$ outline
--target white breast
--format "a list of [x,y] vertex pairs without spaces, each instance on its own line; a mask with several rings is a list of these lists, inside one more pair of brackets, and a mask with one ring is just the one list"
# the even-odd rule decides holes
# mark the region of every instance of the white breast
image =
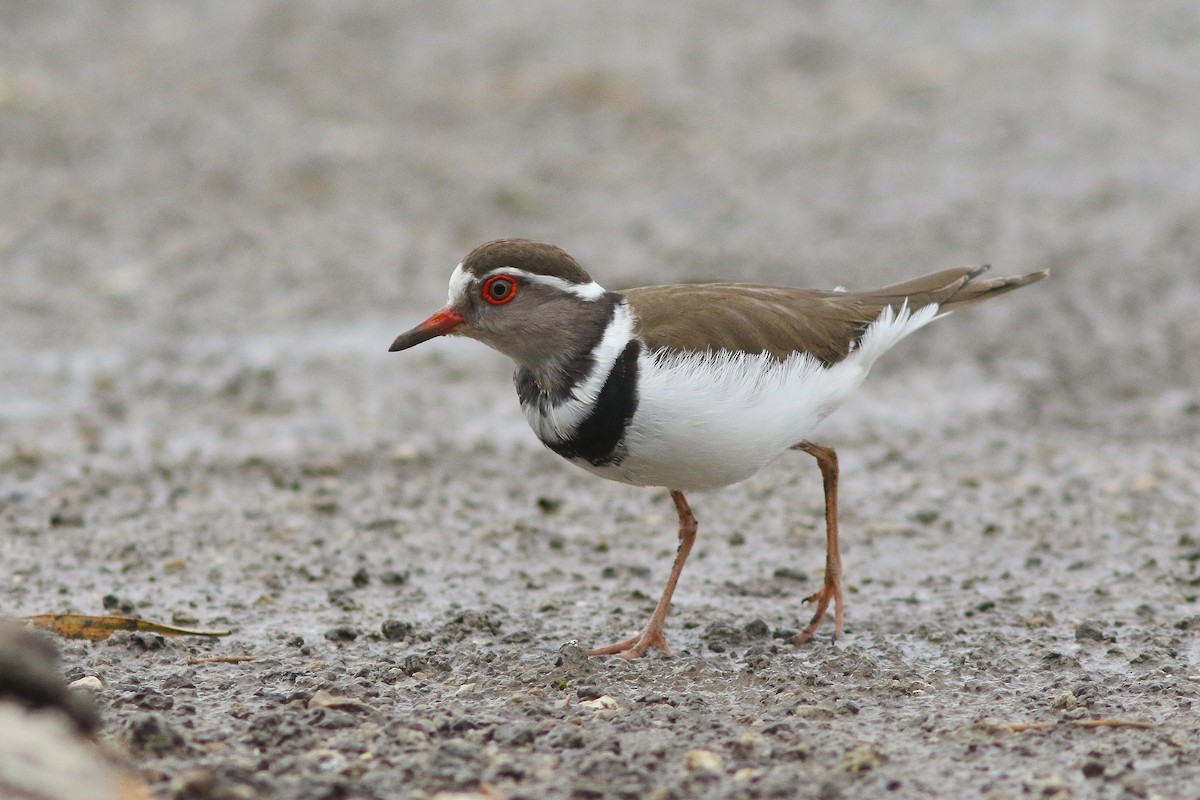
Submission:
[[636,485],[663,486],[679,490],[717,488],[751,477],[796,444],[810,436],[820,421],[844,402],[861,383],[876,359],[906,336],[936,318],[938,307],[928,306],[911,315],[905,308],[897,314],[887,308],[862,337],[860,346],[844,360],[827,368],[808,354],[798,354],[781,363],[768,356],[726,352],[691,354],[644,353],[639,360],[638,406],[625,440],[627,454],[620,464],[601,467],[579,465],[606,478]]

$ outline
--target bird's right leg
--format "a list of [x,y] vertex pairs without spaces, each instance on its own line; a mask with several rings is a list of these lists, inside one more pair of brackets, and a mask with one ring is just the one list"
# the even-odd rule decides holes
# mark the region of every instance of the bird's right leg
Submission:
[[666,643],[663,628],[669,609],[672,596],[686,560],[695,540],[698,523],[681,491],[671,490],[671,496],[679,516],[679,543],[673,566],[664,591],[650,619],[640,634],[622,642],[588,651],[588,656],[615,655],[627,659],[641,658],[650,648],[658,648],[668,655],[676,655]]

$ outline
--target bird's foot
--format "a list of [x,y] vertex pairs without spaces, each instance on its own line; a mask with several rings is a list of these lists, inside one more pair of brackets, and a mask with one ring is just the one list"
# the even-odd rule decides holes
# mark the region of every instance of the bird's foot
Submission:
[[642,631],[639,635],[618,643],[604,647],[594,649],[587,652],[587,656],[596,656],[611,655],[628,660],[632,660],[642,657],[652,648],[661,650],[667,657],[677,655],[667,644],[661,628],[655,629],[648,628]]
[[821,625],[831,601],[835,603],[835,623],[834,640],[843,636],[843,595],[840,579],[831,580],[827,579],[822,588],[804,600],[805,603],[811,602],[816,603],[816,608],[808,626],[793,638],[792,642],[798,645],[807,642]]

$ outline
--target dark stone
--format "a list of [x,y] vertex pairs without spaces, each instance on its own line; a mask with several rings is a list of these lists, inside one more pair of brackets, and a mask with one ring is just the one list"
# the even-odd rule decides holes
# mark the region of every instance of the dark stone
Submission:
[[132,701],[144,709],[161,711],[171,709],[174,705],[174,699],[169,695],[150,689],[144,689],[138,692],[132,697]]
[[167,646],[166,638],[156,633],[134,632],[129,635],[129,642],[131,646],[146,651],[164,650]]
[[347,625],[332,628],[326,631],[324,635],[327,640],[337,642],[348,642],[353,641],[358,638],[359,633],[354,627]]
[[1075,629],[1075,637],[1076,641],[1088,641],[1111,642],[1116,640],[1114,636],[1110,636],[1104,632],[1099,622],[1093,621],[1085,621],[1078,624]]
[[745,632],[726,622],[718,621],[710,624],[701,637],[712,652],[722,653],[739,646],[745,641]]
[[131,748],[136,752],[156,757],[166,755],[174,751],[187,750],[187,744],[181,732],[156,713],[147,713],[132,718],[126,725],[126,736]]
[[118,611],[124,614],[131,614],[135,611],[135,607],[132,601],[119,598],[117,595],[109,593],[102,598],[102,604],[105,610],[114,611]]
[[246,739],[249,744],[260,748],[277,747],[284,742],[294,738],[302,738],[312,729],[307,724],[303,724],[297,717],[284,711],[272,711],[257,715],[251,721]]
[[415,626],[410,622],[394,619],[388,619],[383,622],[381,628],[381,632],[384,638],[390,641],[399,641],[411,638],[415,630]]
[[757,639],[768,638],[770,635],[770,629],[766,622],[760,619],[755,619],[745,625],[743,630],[747,637]]

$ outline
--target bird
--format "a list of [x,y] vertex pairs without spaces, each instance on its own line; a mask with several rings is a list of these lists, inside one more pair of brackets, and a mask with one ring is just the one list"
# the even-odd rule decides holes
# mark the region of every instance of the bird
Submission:
[[838,458],[834,448],[811,441],[814,428],[857,389],[878,357],[933,320],[1043,279],[1048,270],[1003,278],[986,278],[987,265],[947,269],[872,291],[822,290],[739,283],[673,284],[610,291],[602,287],[567,252],[549,243],[515,238],[490,241],[475,248],[451,271],[447,305],[393,340],[389,352],[402,351],[439,336],[474,338],[515,362],[514,382],[521,409],[537,438],[553,452],[593,474],[628,485],[667,488],[678,516],[678,546],[666,586],[647,624],[630,639],[587,651],[590,656],[642,657],[654,648],[672,656],[663,630],[673,594],[697,534],[698,522],[684,493],[721,488],[754,476],[791,449],[814,456],[823,480],[826,546],[823,586],[805,599],[815,606],[810,622],[792,641],[807,642],[820,627],[832,602],[835,609],[834,640],[844,635],[843,575],[838,534]]

